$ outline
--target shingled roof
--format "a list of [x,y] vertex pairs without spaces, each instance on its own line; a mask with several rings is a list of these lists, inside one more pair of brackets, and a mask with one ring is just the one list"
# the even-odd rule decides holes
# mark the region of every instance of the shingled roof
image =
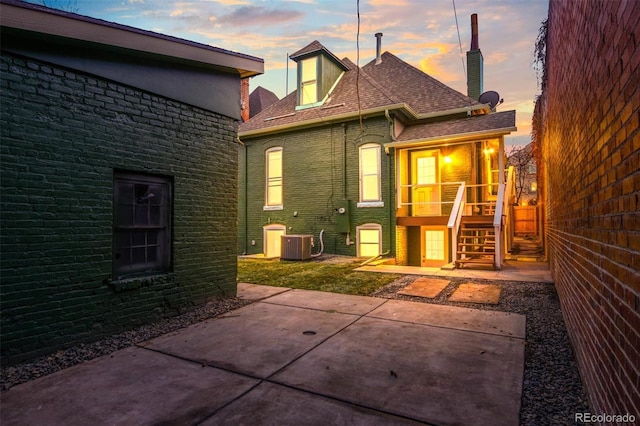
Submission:
[[[312,126],[332,122],[339,122],[354,118],[361,113],[365,116],[380,115],[389,110],[402,119],[408,127],[404,131],[407,139],[414,137],[432,137],[439,132],[457,131],[468,122],[472,125],[483,127],[498,125],[515,129],[515,114],[499,115],[500,119],[478,120],[460,119],[446,125],[422,124],[426,118],[451,114],[468,112],[491,115],[489,107],[449,87],[390,53],[386,52],[381,56],[382,62],[376,66],[374,59],[357,71],[357,66],[346,57],[340,61],[345,67],[345,71],[333,90],[321,106],[296,110],[297,95],[295,91],[240,125],[239,132],[241,137],[245,137]],[[329,52],[319,42],[315,41],[290,56],[297,58],[304,57],[318,51]],[[512,120],[504,126],[502,120]],[[355,89],[358,80],[359,92]]]
[[252,117],[279,100],[279,98],[272,92],[266,89],[259,85],[249,96],[249,111],[250,117]]
[[504,135],[516,130],[515,123],[515,110],[511,110],[503,112],[477,115],[470,117],[447,120],[430,123],[413,125],[405,127],[401,133],[393,143],[386,144],[390,146],[397,146],[408,145],[412,142],[424,142],[432,139],[441,141],[445,139],[451,140],[456,139],[466,139],[472,137],[476,134],[481,134],[487,136],[491,134],[498,135]]

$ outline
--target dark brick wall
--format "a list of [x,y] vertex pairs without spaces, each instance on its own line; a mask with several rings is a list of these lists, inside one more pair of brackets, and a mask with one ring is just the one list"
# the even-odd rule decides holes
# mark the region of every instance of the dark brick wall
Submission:
[[[25,359],[178,313],[183,307],[203,303],[211,297],[236,295],[237,173],[236,124],[232,119],[121,85],[3,52],[1,63],[1,227],[1,342],[3,359]],[[112,206],[114,169],[170,176],[173,180],[173,271],[165,275],[125,282],[112,282]]]
[[[246,252],[250,254],[263,252],[263,226],[270,224],[283,224],[287,226],[287,234],[313,234],[316,241],[321,230],[325,229],[324,240],[325,253],[356,256],[356,245],[346,246],[346,235],[338,231],[338,204],[343,198],[344,186],[343,159],[346,152],[346,197],[350,202],[349,206],[351,241],[356,242],[356,226],[368,223],[382,224],[382,251],[395,250],[395,218],[390,224],[390,218],[395,206],[393,179],[389,179],[390,168],[394,161],[393,154],[386,155],[381,145],[381,187],[384,207],[356,207],[359,197],[359,146],[366,143],[382,143],[390,141],[389,125],[385,117],[368,119],[364,121],[364,136],[357,121],[346,123],[346,151],[344,145],[344,130],[340,124],[331,125],[259,138],[243,139],[247,147],[248,184],[245,192],[244,150],[239,150],[240,168],[240,201],[239,216],[240,220],[238,244],[240,254]],[[283,210],[264,211],[265,197],[265,151],[273,147],[283,147]],[[313,252],[319,250],[318,244]],[[247,203],[245,216],[245,198]]]
[[640,76],[640,1],[576,1],[552,0],[550,4],[546,64],[547,75],[546,88],[536,107],[536,143],[542,158],[539,180],[542,184],[550,262],[565,319],[593,411],[597,414],[632,414],[640,418]]

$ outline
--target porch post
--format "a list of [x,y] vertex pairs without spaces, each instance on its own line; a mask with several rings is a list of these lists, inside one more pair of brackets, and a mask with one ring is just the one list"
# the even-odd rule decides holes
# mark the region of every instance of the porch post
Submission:
[[504,137],[500,135],[499,140],[499,148],[498,152],[499,152],[498,158],[499,174],[499,183],[504,185],[505,181],[505,156]]

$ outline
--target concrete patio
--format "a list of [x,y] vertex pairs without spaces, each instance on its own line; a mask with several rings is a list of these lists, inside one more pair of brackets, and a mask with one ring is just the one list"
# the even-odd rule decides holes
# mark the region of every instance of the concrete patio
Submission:
[[490,268],[482,269],[446,269],[438,267],[427,267],[392,265],[383,264],[372,266],[362,266],[355,270],[359,271],[386,273],[393,273],[407,275],[420,275],[444,278],[458,278],[481,279],[496,281],[520,281],[554,283],[548,264],[543,262],[506,260],[501,270],[494,270]]
[[521,315],[404,301],[245,284],[239,284],[238,296],[255,302],[242,308],[149,341],[15,387],[0,395],[2,425],[170,424],[239,425],[247,424],[310,425],[435,424],[439,425],[470,424],[518,425],[524,361],[525,317]]

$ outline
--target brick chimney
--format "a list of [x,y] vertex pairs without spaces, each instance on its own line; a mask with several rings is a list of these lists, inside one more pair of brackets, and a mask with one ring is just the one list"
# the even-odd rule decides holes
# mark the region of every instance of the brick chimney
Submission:
[[240,80],[241,104],[241,113],[242,121],[245,122],[249,120],[250,116],[250,112],[249,105],[250,107],[249,86],[249,78],[245,78]]
[[479,47],[478,30],[478,23],[477,14],[471,14],[471,23],[472,35],[470,49],[466,54],[467,58],[467,95],[477,101],[483,92],[483,57]]

